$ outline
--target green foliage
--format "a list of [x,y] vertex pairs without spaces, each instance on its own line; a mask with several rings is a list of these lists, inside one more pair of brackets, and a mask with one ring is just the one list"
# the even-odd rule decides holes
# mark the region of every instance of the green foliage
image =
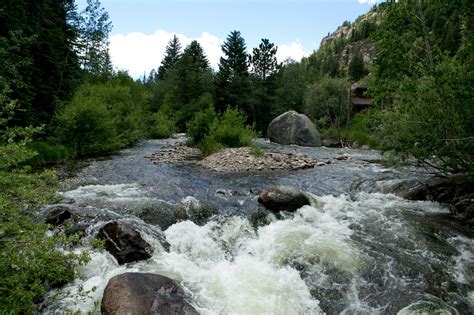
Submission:
[[[87,254],[78,255],[66,250],[72,243],[74,239],[57,236],[47,236],[48,225],[35,221],[35,209],[45,203],[57,200],[55,192],[59,184],[54,173],[50,171],[39,173],[30,173],[27,168],[18,167],[36,154],[26,147],[35,129],[7,128],[8,115],[14,108],[10,100],[2,95],[0,130],[0,260],[0,314],[18,314],[33,313],[35,308],[34,301],[52,287],[62,285],[74,279],[76,266],[86,262],[88,258]],[[61,247],[67,251],[57,251],[58,247]]]
[[181,53],[181,45],[178,38],[175,34],[172,39],[169,41],[165,51],[165,54],[161,62],[161,64],[158,70],[157,77],[158,80],[162,80],[166,78],[167,73],[175,67],[180,57]]
[[253,73],[263,81],[265,81],[269,76],[273,75],[278,71],[279,65],[276,58],[276,55],[278,47],[277,47],[267,39],[262,39],[262,42],[260,43],[258,48],[254,48],[251,56],[250,57],[250,61],[252,68]]
[[220,58],[219,70],[216,83],[217,87],[217,108],[219,112],[224,112],[228,106],[235,107],[245,112],[248,117],[252,117],[253,113],[250,107],[248,98],[250,94],[251,90],[248,67],[248,56],[246,50],[246,45],[244,39],[239,31],[233,31],[228,36],[221,48],[225,56]]
[[218,124],[213,126],[210,135],[219,143],[220,143],[226,147],[235,147],[250,146],[252,139],[256,137],[255,131],[251,128],[245,125],[245,117],[243,113],[235,109],[229,108],[222,115]]
[[362,54],[359,52],[354,55],[349,63],[348,68],[348,74],[352,81],[356,82],[363,78],[363,77],[367,75],[367,71],[366,71],[364,62]]
[[223,148],[234,147],[249,146],[256,135],[255,131],[251,128],[245,125],[245,115],[236,109],[228,108],[218,119],[212,107],[203,111],[196,113],[194,120],[188,124],[188,134],[191,138],[191,144],[198,146],[205,156],[211,154]]
[[54,144],[46,142],[34,141],[27,144],[27,149],[28,149],[37,153],[38,154],[25,162],[29,165],[47,164],[62,161],[71,158],[73,154],[72,150],[65,146],[64,145]]
[[76,26],[78,30],[79,39],[80,61],[82,68],[92,80],[102,80],[110,78],[112,71],[112,67],[109,54],[108,45],[108,36],[112,28],[108,13],[102,8],[99,0],[87,0],[87,6],[81,14],[76,16]]
[[251,155],[257,158],[261,158],[265,156],[265,152],[260,146],[256,145],[252,145],[250,152]]
[[452,59],[448,58],[438,65],[433,73],[428,73],[420,78],[406,78],[399,90],[399,103],[388,112],[388,120],[382,125],[383,131],[383,149],[392,150],[401,157],[407,157],[414,156],[422,163],[433,167],[442,173],[472,173],[474,162],[474,109],[472,105],[474,101],[474,71]]
[[39,1],[15,0],[3,0],[0,11],[0,90],[7,84],[10,88],[9,97],[18,100],[18,110],[14,119],[9,123],[24,126],[46,124],[50,123],[59,101],[69,99],[80,78],[78,59],[74,45],[76,41],[76,29],[67,22],[74,11],[74,8],[69,1],[55,1],[51,0]]
[[367,144],[372,148],[377,148],[379,144],[380,139],[382,136],[380,126],[386,121],[387,117],[385,112],[377,109],[371,108],[373,109],[367,109],[355,115],[353,119],[352,119],[346,132],[345,131],[345,136],[350,139],[356,141],[361,145]]
[[56,118],[57,126],[57,135],[61,143],[70,146],[78,156],[85,156],[102,154],[122,148],[133,143],[146,135],[145,114],[144,109],[147,105],[147,94],[136,86],[136,84],[119,74],[115,79],[105,83],[90,84],[86,83],[77,91],[73,99]]
[[196,144],[200,143],[210,134],[211,130],[217,123],[217,116],[212,106],[202,111],[197,112],[194,117],[192,121],[188,123],[187,128],[187,135],[191,138],[192,142]]
[[340,133],[341,129],[346,127],[349,121],[351,110],[351,105],[349,92],[350,84],[346,79],[328,78],[323,78],[322,80],[308,87],[308,90],[305,96],[305,113],[314,120],[318,120],[325,123],[322,125],[318,125],[319,128],[333,128],[338,131],[340,139]]
[[161,112],[153,113],[151,117],[151,122],[152,130],[150,131],[150,135],[152,138],[161,139],[170,137],[174,133],[176,132],[175,122],[172,117],[166,115]]

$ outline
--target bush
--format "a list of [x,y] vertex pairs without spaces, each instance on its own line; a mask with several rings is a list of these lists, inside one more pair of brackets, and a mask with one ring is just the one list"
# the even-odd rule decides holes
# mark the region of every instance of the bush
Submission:
[[171,117],[166,115],[160,111],[160,112],[152,114],[151,119],[151,125],[150,136],[153,138],[161,139],[165,138],[169,138],[172,134],[176,132],[175,120]]
[[252,139],[256,137],[255,131],[251,128],[245,125],[246,120],[244,115],[239,111],[235,109],[228,108],[223,114],[218,124],[214,126],[211,130],[211,134],[215,139],[219,143],[220,143],[226,147],[238,147],[247,146],[251,145]]
[[349,127],[346,133],[346,137],[357,142],[362,145],[366,144],[373,148],[377,148],[379,144],[381,135],[380,134],[380,130],[381,126],[384,122],[386,115],[384,111],[376,109],[367,109],[357,114],[356,114],[350,123]]
[[251,128],[245,125],[245,117],[242,113],[235,109],[230,108],[226,110],[220,118],[217,117],[212,107],[203,111],[196,113],[193,120],[188,125],[188,134],[191,139],[191,144],[199,147],[205,155],[211,154],[223,148],[230,147],[238,147],[251,145],[252,139],[256,137],[256,132]]
[[26,161],[26,164],[31,165],[35,165],[52,163],[62,161],[70,158],[73,154],[72,150],[62,145],[54,144],[43,142],[35,141],[27,144],[27,148],[37,153],[34,157]]
[[218,124],[217,116],[212,106],[208,108],[195,114],[194,119],[187,124],[187,133],[190,138],[192,143],[197,144],[203,141],[205,137],[206,137],[210,134],[211,130],[214,126]]

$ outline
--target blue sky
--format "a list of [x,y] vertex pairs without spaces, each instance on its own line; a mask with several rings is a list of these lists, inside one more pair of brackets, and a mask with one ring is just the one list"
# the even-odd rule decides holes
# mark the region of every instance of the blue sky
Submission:
[[[345,20],[353,21],[360,15],[368,11],[375,1],[369,0],[217,0],[101,0],[102,5],[108,12],[114,26],[110,38],[110,52],[113,64],[118,69],[126,69],[135,78],[159,65],[166,45],[173,34],[177,34],[184,46],[194,39],[201,43],[213,67],[216,68],[221,53],[220,46],[230,32],[234,30],[239,30],[246,41],[249,51],[258,45],[262,38],[267,38],[279,46],[278,58],[282,61],[288,57],[297,60],[317,49],[321,40],[328,32],[332,32]],[[79,10],[85,8],[86,0],[76,0]]]

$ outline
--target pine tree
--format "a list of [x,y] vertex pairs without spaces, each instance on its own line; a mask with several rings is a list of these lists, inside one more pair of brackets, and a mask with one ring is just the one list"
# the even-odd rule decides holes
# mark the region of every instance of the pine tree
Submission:
[[252,67],[252,72],[258,76],[263,82],[270,76],[276,73],[280,66],[277,61],[276,56],[277,51],[278,47],[277,47],[267,39],[263,39],[258,48],[254,48],[253,51],[252,56],[250,56],[250,60]]
[[195,112],[203,109],[195,107],[200,105],[196,100],[203,94],[212,92],[213,82],[213,78],[209,62],[202,48],[198,42],[194,40],[186,47],[181,57],[177,63],[175,68],[176,74],[175,92],[180,104],[180,108],[173,109],[178,112],[176,124],[179,130],[184,130],[187,122],[193,117]]
[[267,39],[263,39],[258,48],[254,48],[252,54],[249,58],[252,68],[252,78],[253,82],[252,87],[252,98],[250,103],[253,115],[252,119],[258,131],[260,131],[264,134],[271,119],[271,116],[267,113],[271,110],[269,104],[273,104],[275,92],[275,76],[281,68],[276,59],[277,47]]
[[19,110],[12,123],[20,125],[39,124],[49,124],[56,107],[57,101],[67,100],[79,81],[79,70],[77,56],[73,46],[76,39],[76,29],[68,23],[74,9],[73,0],[53,0],[37,1],[15,0],[3,0],[0,13],[0,83],[4,86],[9,86],[9,98],[18,100]]
[[97,78],[102,77],[108,77],[112,70],[108,45],[109,45],[108,38],[110,32],[112,28],[108,13],[102,8],[99,0],[87,0],[88,5],[87,6],[78,19],[78,25],[80,38],[78,43],[81,66],[85,72]]
[[175,67],[181,55],[181,45],[178,38],[175,34],[169,42],[166,48],[165,55],[158,70],[157,79],[159,80],[163,80],[168,72]]
[[222,112],[229,106],[235,106],[245,111],[248,115],[253,116],[248,97],[250,93],[250,81],[248,67],[248,59],[245,42],[239,31],[234,31],[230,33],[222,47],[223,52],[225,56],[220,58],[219,71],[217,78],[217,93],[218,109]]

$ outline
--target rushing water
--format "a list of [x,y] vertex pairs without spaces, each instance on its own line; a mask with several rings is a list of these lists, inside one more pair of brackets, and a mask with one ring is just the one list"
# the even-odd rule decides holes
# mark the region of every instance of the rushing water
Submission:
[[[119,266],[113,257],[105,251],[92,251],[90,262],[80,270],[80,277],[64,288],[50,293],[46,313],[80,310],[86,312],[94,309],[94,302],[99,300],[109,279],[118,274],[132,271],[157,273],[173,278],[183,286],[195,308],[203,314],[468,314],[474,310],[474,253],[473,230],[449,218],[447,208],[437,203],[408,201],[388,193],[402,183],[413,183],[424,178],[421,175],[385,167],[374,162],[381,157],[376,151],[280,146],[260,141],[261,146],[275,151],[305,154],[319,161],[332,161],[327,165],[306,170],[232,174],[217,173],[201,169],[192,161],[177,166],[169,164],[153,164],[147,157],[165,144],[183,141],[178,139],[146,141],[109,158],[95,161],[83,169],[66,185],[63,193],[71,208],[93,219],[86,232],[91,239],[108,220],[120,218],[135,226],[154,249],[153,257],[145,261]],[[279,218],[265,213],[257,204],[257,195],[263,188],[274,185],[287,185],[314,194],[313,204],[300,209],[294,214],[284,214]],[[191,220],[172,221],[174,211],[184,211]],[[343,161],[334,160],[337,155],[348,155],[350,159]]]

